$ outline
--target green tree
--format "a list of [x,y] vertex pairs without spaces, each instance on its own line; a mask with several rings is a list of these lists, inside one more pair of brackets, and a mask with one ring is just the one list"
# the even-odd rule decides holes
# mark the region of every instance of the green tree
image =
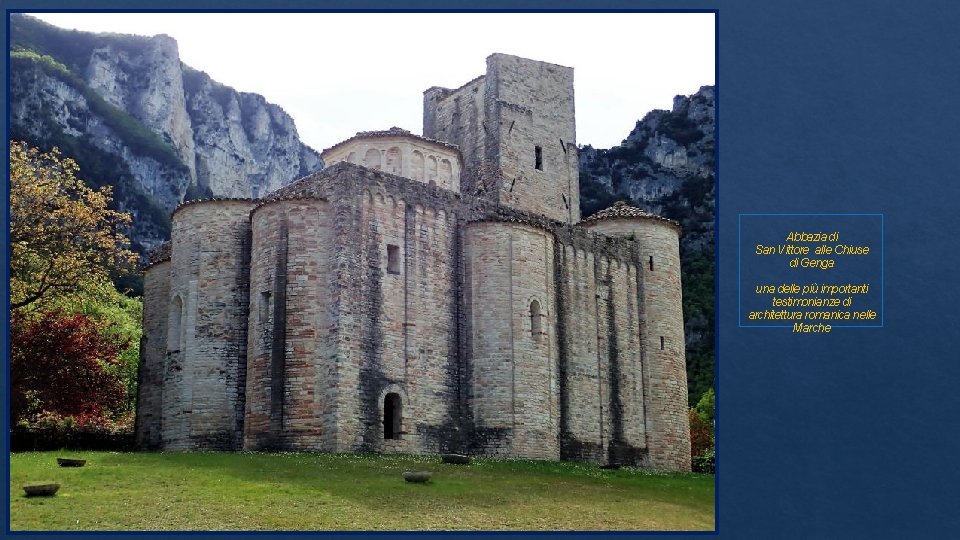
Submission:
[[61,156],[57,148],[44,154],[22,142],[12,141],[10,147],[10,303],[12,311],[41,308],[56,298],[77,293],[92,284],[108,282],[111,272],[127,272],[136,264],[136,255],[128,250],[129,242],[124,233],[131,221],[130,215],[110,209],[111,191],[109,185],[97,190],[90,189],[76,176],[78,168],[72,159]]
[[137,377],[139,361],[139,346],[142,333],[142,299],[128,296],[120,292],[108,281],[88,284],[81,292],[51,303],[52,307],[68,313],[75,313],[87,316],[99,331],[103,338],[121,344],[118,356],[118,361],[108,366],[110,372],[121,380],[126,389],[126,410],[134,410],[137,391]]
[[712,425],[714,423],[715,415],[715,393],[713,388],[709,388],[706,392],[703,393],[696,406],[697,413],[703,421]]

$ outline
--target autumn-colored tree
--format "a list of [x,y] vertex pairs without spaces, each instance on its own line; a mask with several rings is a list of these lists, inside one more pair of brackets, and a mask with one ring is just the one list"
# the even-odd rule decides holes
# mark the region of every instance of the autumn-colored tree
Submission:
[[112,271],[126,271],[136,263],[136,255],[128,249],[129,241],[122,232],[130,225],[130,215],[110,209],[111,191],[109,186],[96,190],[89,188],[77,177],[78,167],[72,159],[61,156],[57,148],[45,154],[21,142],[12,141],[10,147],[10,303],[12,311],[43,306],[51,297],[76,293],[87,284],[107,281]]
[[714,448],[714,431],[712,423],[707,422],[697,413],[696,409],[690,409],[689,414],[691,445],[691,456],[694,457],[702,456]]
[[59,311],[49,311],[33,319],[19,313],[12,314],[10,330],[11,418],[15,422],[42,411],[80,418],[101,418],[122,411],[127,396],[119,374],[121,368],[120,351],[126,344],[117,338],[103,333],[90,318],[82,314],[66,315]]

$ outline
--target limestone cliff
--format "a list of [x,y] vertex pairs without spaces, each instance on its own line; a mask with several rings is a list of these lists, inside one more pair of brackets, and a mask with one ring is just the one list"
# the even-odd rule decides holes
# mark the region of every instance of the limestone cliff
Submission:
[[684,227],[680,244],[689,392],[692,404],[713,382],[714,303],[715,145],[715,92],[713,86],[704,86],[691,96],[675,96],[672,111],[656,110],[645,115],[619,146],[609,149],[595,149],[588,145],[579,150],[581,201],[582,212],[585,217],[623,198],[641,208],[678,221]]
[[705,86],[692,96],[675,96],[672,111],[655,110],[646,114],[619,146],[609,149],[595,149],[589,145],[579,149],[582,191],[587,191],[584,216],[605,206],[608,198],[627,198],[653,211],[663,212],[662,199],[677,192],[684,183],[692,179],[713,179],[714,151],[715,102],[713,86]]
[[45,148],[59,146],[63,153],[78,160],[84,178],[95,185],[113,184],[117,206],[134,214],[134,246],[143,252],[169,236],[169,212],[182,200],[206,196],[241,197],[260,196],[322,167],[318,154],[299,140],[294,122],[282,109],[258,95],[236,91],[181,63],[176,40],[164,35],[150,37],[65,31],[25,15],[11,15],[10,102],[11,136]]

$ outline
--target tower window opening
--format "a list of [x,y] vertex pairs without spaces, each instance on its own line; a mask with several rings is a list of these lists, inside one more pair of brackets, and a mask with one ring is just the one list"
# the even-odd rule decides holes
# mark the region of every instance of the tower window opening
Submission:
[[400,396],[396,393],[389,393],[384,397],[383,412],[384,439],[399,439],[401,434],[402,403]]
[[269,321],[271,312],[271,292],[265,291],[261,293],[260,314],[260,323],[266,323]]
[[542,333],[542,315],[541,306],[538,300],[533,300],[530,305],[531,331],[531,335],[535,338]]
[[400,274],[400,265],[399,246],[391,244],[387,244],[387,272],[391,274]]
[[653,256],[649,256],[649,270],[652,271],[654,270],[654,260]]
[[664,336],[660,336],[660,350],[664,350],[665,348],[665,340]]
[[543,170],[542,155],[542,148],[539,146],[535,146],[535,166],[536,170]]

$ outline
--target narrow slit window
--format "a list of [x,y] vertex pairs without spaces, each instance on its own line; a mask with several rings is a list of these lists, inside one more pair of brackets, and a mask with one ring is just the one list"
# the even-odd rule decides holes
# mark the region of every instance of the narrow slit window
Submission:
[[654,270],[654,260],[653,256],[649,256],[649,270],[652,271]]
[[387,244],[387,271],[391,274],[400,274],[400,265],[399,246],[391,244]]
[[539,146],[535,146],[535,168],[538,170],[543,170],[542,155],[542,148]]
[[541,323],[542,316],[541,307],[539,301],[533,300],[530,305],[531,331],[531,335],[536,339],[542,332],[542,321]]
[[271,306],[271,292],[267,291],[261,293],[260,316],[260,323],[266,323],[270,320]]
[[664,336],[660,336],[660,350],[664,350],[665,348],[665,340]]

